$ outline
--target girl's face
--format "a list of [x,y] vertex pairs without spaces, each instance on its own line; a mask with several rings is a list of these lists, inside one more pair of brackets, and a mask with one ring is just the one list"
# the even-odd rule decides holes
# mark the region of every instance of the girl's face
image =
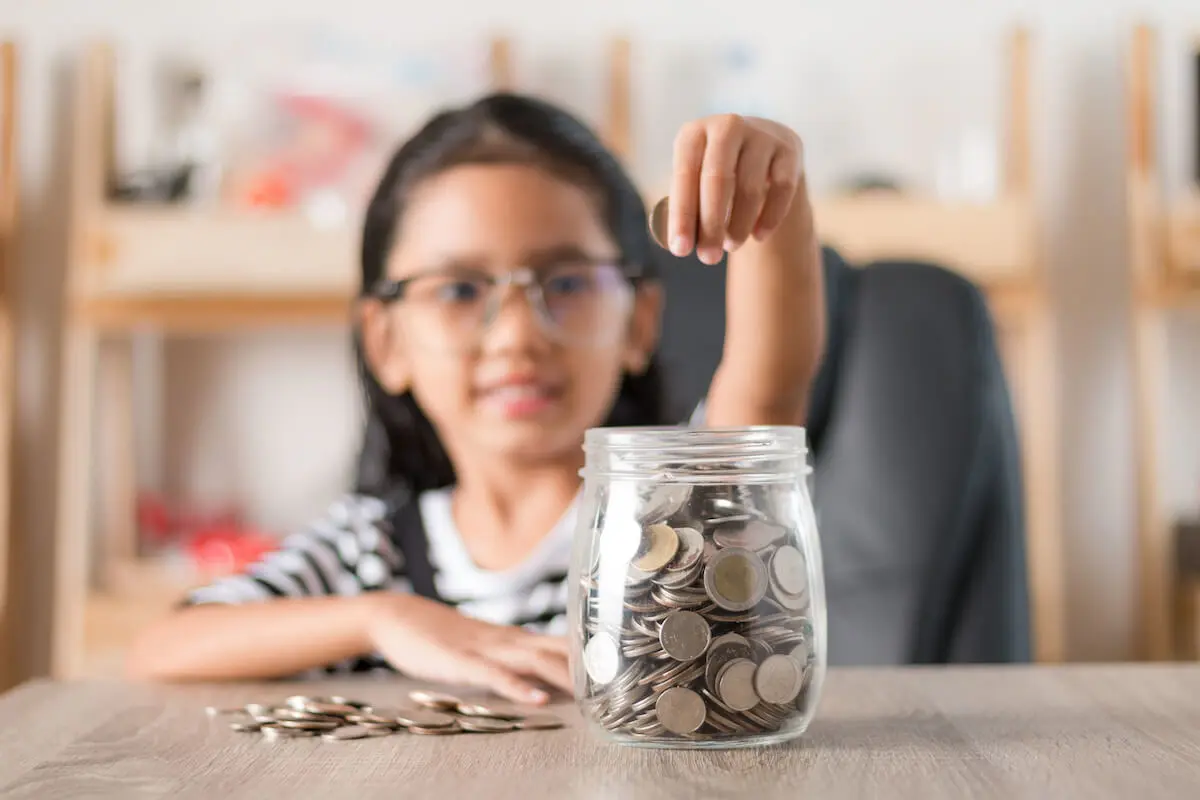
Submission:
[[[390,306],[368,301],[363,310],[363,339],[369,364],[382,385],[394,394],[410,389],[455,461],[484,458],[528,462],[581,459],[580,444],[586,429],[603,423],[616,396],[623,371],[642,371],[656,343],[662,298],[656,287],[643,285],[637,292],[621,275],[618,248],[600,219],[597,199],[582,188],[533,165],[481,164],[452,167],[420,183],[409,196],[387,267],[387,278],[404,282],[400,300]],[[525,288],[531,284],[542,291],[541,303]],[[492,283],[508,276],[515,284]]]

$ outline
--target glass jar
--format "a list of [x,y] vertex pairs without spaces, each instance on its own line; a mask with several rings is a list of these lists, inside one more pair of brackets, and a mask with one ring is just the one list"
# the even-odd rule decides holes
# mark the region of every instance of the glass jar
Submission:
[[730,747],[774,744],[800,736],[810,723],[819,698],[826,665],[826,613],[820,547],[808,486],[807,452],[804,428],[764,426],[716,429],[650,428],[597,428],[586,432],[583,500],[569,578],[570,658],[576,700],[587,723],[601,738],[626,744],[681,748]]

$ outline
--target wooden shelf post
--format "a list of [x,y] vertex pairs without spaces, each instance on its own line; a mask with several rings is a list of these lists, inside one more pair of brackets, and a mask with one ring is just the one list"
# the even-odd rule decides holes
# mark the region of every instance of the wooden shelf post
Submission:
[[4,691],[16,680],[15,655],[17,647],[13,623],[14,613],[13,582],[10,578],[18,569],[13,553],[11,493],[14,472],[12,468],[16,381],[15,358],[14,284],[16,275],[16,242],[18,175],[17,152],[17,54],[15,42],[2,42],[0,46],[0,692]]
[[1169,381],[1167,320],[1174,311],[1200,307],[1200,203],[1194,186],[1191,194],[1178,199],[1165,197],[1156,144],[1159,107],[1157,94],[1158,40],[1151,26],[1136,25],[1126,55],[1126,190],[1130,252],[1130,291],[1132,328],[1133,420],[1137,515],[1138,649],[1143,659],[1164,660],[1179,657],[1176,612],[1181,606],[1173,556],[1173,527],[1164,514],[1161,480],[1162,449],[1169,438],[1163,426],[1163,405]]

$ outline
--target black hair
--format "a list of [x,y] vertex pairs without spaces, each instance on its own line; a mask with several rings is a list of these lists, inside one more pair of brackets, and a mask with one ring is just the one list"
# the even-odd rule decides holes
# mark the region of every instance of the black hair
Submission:
[[[605,225],[620,249],[627,270],[643,280],[656,278],[655,256],[648,231],[645,204],[628,174],[588,126],[565,110],[539,99],[511,93],[494,93],[465,106],[438,113],[398,149],[389,162],[367,208],[361,242],[361,294],[365,296],[383,276],[408,195],[419,182],[453,166],[468,163],[534,163],[588,188],[600,198]],[[452,464],[434,428],[410,392],[392,395],[378,383],[366,362],[357,330],[354,349],[365,402],[365,427],[355,483],[357,492],[400,498],[453,484],[455,477]],[[653,356],[642,374],[625,374],[605,425],[665,425],[666,407],[659,361]]]

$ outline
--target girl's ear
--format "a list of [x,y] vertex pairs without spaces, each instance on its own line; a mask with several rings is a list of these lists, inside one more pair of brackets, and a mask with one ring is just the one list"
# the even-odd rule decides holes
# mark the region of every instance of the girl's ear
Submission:
[[406,344],[396,323],[395,316],[389,313],[388,308],[378,300],[368,299],[361,302],[358,314],[361,340],[366,363],[377,381],[389,393],[395,395],[401,394],[410,388],[411,375]]
[[656,348],[659,340],[664,299],[664,293],[661,285],[656,282],[644,282],[637,287],[629,332],[623,357],[623,366],[629,374],[639,375],[645,371]]

